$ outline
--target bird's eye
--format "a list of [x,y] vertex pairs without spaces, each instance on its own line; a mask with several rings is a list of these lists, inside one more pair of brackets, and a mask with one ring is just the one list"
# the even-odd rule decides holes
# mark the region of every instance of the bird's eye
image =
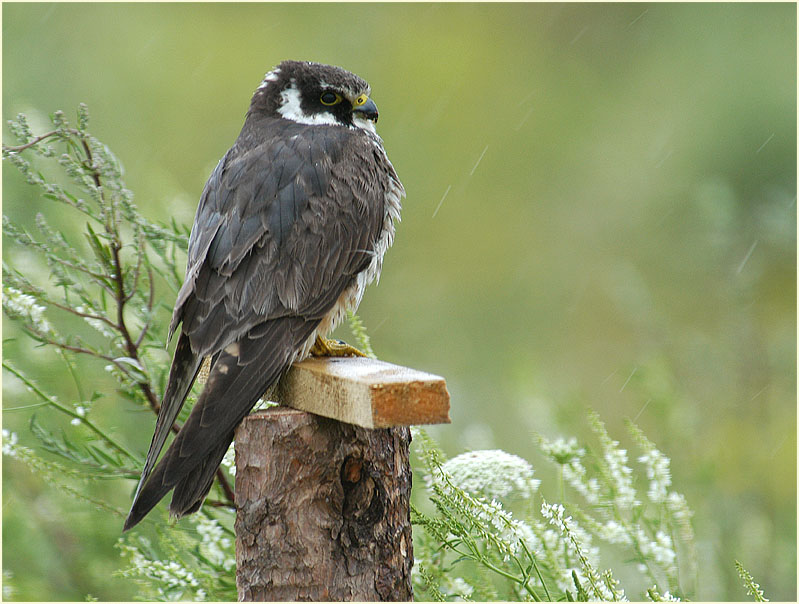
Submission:
[[362,94],[355,99],[354,106],[357,107],[361,106],[367,102],[368,98],[366,94]]
[[320,100],[323,105],[330,106],[334,105],[342,101],[342,97],[338,94],[331,91],[326,91],[321,94]]

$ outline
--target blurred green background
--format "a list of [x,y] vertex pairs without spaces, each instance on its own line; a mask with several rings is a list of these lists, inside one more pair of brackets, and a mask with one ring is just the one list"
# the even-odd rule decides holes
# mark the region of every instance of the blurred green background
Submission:
[[[449,454],[496,446],[526,458],[548,479],[532,436],[587,435],[586,407],[597,409],[613,436],[629,446],[622,420],[631,417],[672,460],[673,481],[695,511],[700,580],[695,599],[745,599],[732,563],[739,558],[774,600],[796,600],[796,11],[794,4],[351,4],[91,4],[3,4],[3,120],[26,111],[37,132],[46,127],[46,115],[59,108],[72,117],[79,102],[89,104],[92,131],[121,158],[138,205],[151,219],[190,222],[206,177],[238,134],[251,95],[267,70],[285,58],[313,60],[345,66],[368,80],[381,113],[379,131],[408,194],[394,246],[386,258],[380,285],[369,290],[360,310],[380,358],[446,376],[452,397],[452,424],[431,430]],[[3,463],[3,568],[11,570],[18,600],[130,599],[136,586],[110,574],[124,564],[114,548],[120,522],[64,497],[16,462]],[[3,166],[3,213],[28,224],[37,211],[50,211],[11,167]],[[42,376],[59,362],[21,339],[6,344],[6,358],[39,353]],[[4,375],[4,408],[33,402],[13,378]],[[26,413],[8,412],[2,423],[31,445]],[[116,505],[126,508],[131,484],[102,485]],[[149,440],[152,418],[141,419],[142,441],[130,444],[143,452]],[[75,394],[54,379],[47,385],[66,402]],[[3,259],[23,269],[26,258],[6,249]],[[131,414],[110,407],[108,417],[126,423]],[[16,334],[5,320],[6,337]]]

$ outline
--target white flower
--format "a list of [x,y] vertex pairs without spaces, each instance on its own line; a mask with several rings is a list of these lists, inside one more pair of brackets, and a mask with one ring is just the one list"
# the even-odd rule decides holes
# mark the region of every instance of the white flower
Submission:
[[7,287],[4,292],[2,303],[6,310],[11,315],[16,316],[27,320],[33,328],[42,333],[50,333],[52,330],[50,324],[44,317],[45,307],[37,304],[36,298],[30,295],[26,294],[15,288]]
[[541,450],[556,462],[560,464],[567,464],[576,458],[582,458],[585,454],[585,449],[578,447],[576,438],[572,437],[567,441],[562,438],[557,439],[554,441],[547,441],[542,439],[541,444]]
[[534,495],[541,481],[533,478],[534,470],[528,462],[521,458],[501,450],[482,450],[462,454],[442,464],[443,470],[452,476],[454,483],[464,490],[476,495],[482,495],[488,498],[505,498],[513,495],[527,500]]
[[600,527],[599,531],[599,536],[610,543],[619,544],[630,544],[632,541],[629,535],[623,526],[614,520],[610,520]]
[[442,585],[442,592],[449,595],[455,596],[455,601],[463,601],[463,597],[469,598],[475,589],[461,577],[456,577],[450,580],[448,585]]
[[596,478],[587,479],[587,473],[585,468],[578,457],[574,457],[567,463],[562,466],[563,475],[564,479],[592,505],[600,505],[600,484]]
[[224,456],[222,460],[221,464],[227,468],[228,468],[228,472],[231,476],[235,476],[236,472],[235,457],[235,447],[233,442],[229,447]]
[[196,514],[191,517],[195,524],[199,535],[201,536],[201,543],[200,548],[203,553],[212,563],[223,566],[227,571],[235,566],[235,554],[231,555],[231,540],[225,536],[224,532],[218,520],[208,518],[203,514]]
[[646,557],[652,560],[665,570],[667,574],[672,574],[676,572],[676,553],[670,536],[662,531],[658,531],[654,540],[650,540],[642,528],[638,527],[636,535],[641,553]]
[[690,509],[683,495],[675,492],[670,492],[666,499],[666,507],[674,520],[678,528],[680,541],[689,542],[693,540],[693,530],[691,524],[691,520],[693,513]]
[[657,586],[653,586],[653,587],[647,591],[654,595],[657,601],[676,602],[681,602],[680,598],[671,595],[669,591],[666,591],[663,595],[659,594],[657,590]]
[[662,452],[651,446],[638,460],[646,466],[647,476],[650,482],[648,493],[650,500],[656,503],[663,502],[666,497],[668,488],[671,484],[670,467],[669,469],[670,461]]
[[576,523],[571,516],[566,516],[565,508],[560,504],[549,504],[542,502],[541,513],[551,524],[557,528],[565,539],[570,559],[579,559],[580,567],[563,569],[561,580],[565,583],[570,583],[572,570],[577,571],[578,577],[585,576],[594,590],[594,596],[604,599],[614,599],[613,595],[608,588],[600,579],[594,567],[599,563],[599,549],[591,544],[591,535]]
[[638,503],[635,498],[636,493],[632,485],[632,472],[631,468],[627,466],[627,450],[619,448],[619,442],[613,440],[605,443],[605,448],[604,458],[607,464],[610,475],[613,481],[613,487],[616,492],[615,503],[623,510],[630,509]]
[[[130,557],[131,567],[120,573],[126,576],[137,575],[145,577],[163,585],[175,593],[170,594],[170,599],[185,599],[185,591],[190,588],[197,591],[200,585],[199,581],[194,577],[193,573],[174,561],[167,562],[155,559],[147,559],[136,546],[127,544],[120,540],[118,543],[121,550]],[[158,587],[159,594],[166,596],[163,589]]]
[[[108,338],[114,338],[116,335],[109,327],[106,323],[96,318],[89,316],[85,316],[84,319],[88,324],[104,336]],[[88,309],[80,304],[75,309],[76,312],[82,314],[96,314],[92,309]]]
[[18,438],[17,434],[10,431],[6,429],[2,429],[2,454],[11,457],[15,457],[16,450],[16,446],[18,442]]
[[543,502],[541,508],[541,512],[544,517],[549,520],[553,524],[555,524],[554,520],[561,522],[566,509],[560,504],[548,504],[545,502]]

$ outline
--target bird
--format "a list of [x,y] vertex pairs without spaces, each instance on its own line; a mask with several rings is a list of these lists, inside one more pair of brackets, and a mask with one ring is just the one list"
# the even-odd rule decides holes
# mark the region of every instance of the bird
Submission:
[[[210,175],[201,195],[189,239],[185,278],[177,297],[166,341],[179,334],[151,443],[123,532],[138,524],[170,490],[174,490],[168,511],[176,518],[198,511],[210,490],[217,470],[234,437],[234,430],[266,391],[295,362],[312,355],[356,355],[358,350],[326,337],[359,304],[366,286],[380,276],[385,251],[392,245],[405,191],[376,131],[378,112],[367,81],[341,67],[306,61],[285,61],[269,71],[253,94],[240,134]],[[205,360],[209,374],[187,419],[157,464],[157,459]]]

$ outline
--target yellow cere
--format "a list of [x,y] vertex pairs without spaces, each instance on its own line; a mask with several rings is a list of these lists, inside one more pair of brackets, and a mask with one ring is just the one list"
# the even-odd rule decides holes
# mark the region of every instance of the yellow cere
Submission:
[[368,98],[366,94],[361,95],[355,99],[354,104],[355,107],[361,106],[367,102]]

